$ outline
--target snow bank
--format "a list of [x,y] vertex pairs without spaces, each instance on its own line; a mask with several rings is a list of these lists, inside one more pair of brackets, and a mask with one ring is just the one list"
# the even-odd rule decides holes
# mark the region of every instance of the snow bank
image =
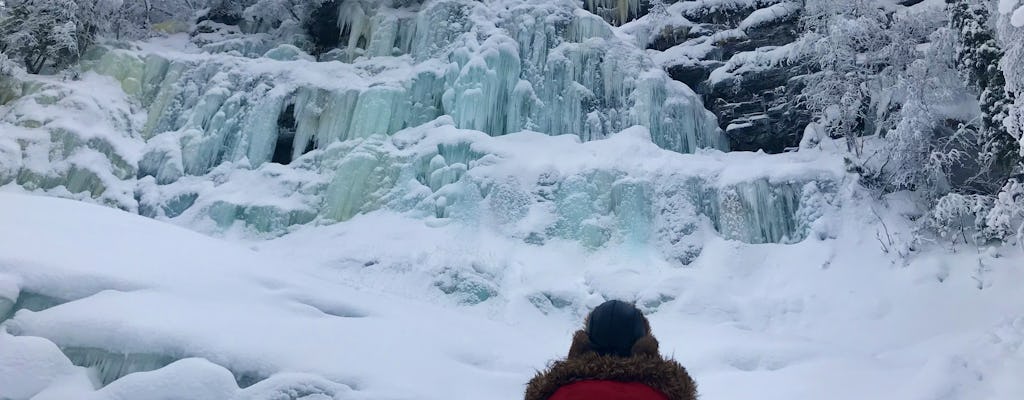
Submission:
[[1000,13],[1010,15],[1010,20],[1013,25],[1019,27],[1024,27],[1024,4],[1021,4],[1019,0],[1000,0],[998,6]]
[[[983,254],[924,254],[906,267],[895,267],[864,228],[866,206],[850,207],[841,218],[850,221],[829,238],[790,245],[750,245],[706,237],[702,254],[687,268],[673,267],[650,243],[592,252],[559,240],[540,245],[511,240],[501,234],[454,224],[438,226],[387,211],[365,214],[343,224],[307,228],[271,242],[228,243],[113,209],[50,198],[0,195],[0,224],[21,228],[0,231],[0,274],[16,279],[22,292],[63,299],[46,307],[23,308],[0,326],[0,369],[14,373],[0,374],[0,396],[11,398],[256,398],[519,398],[528,378],[549,359],[564,354],[571,333],[586,310],[607,298],[629,298],[649,312],[664,352],[677,356],[697,378],[704,396],[782,398],[831,394],[835,398],[906,398],[948,393],[950,399],[1005,398],[1019,391],[1020,317],[1024,301],[1015,284],[1024,276],[1017,248]],[[864,384],[833,391],[851,375]],[[963,265],[986,264],[983,275]]]
[[24,83],[19,99],[0,108],[0,155],[0,185],[14,183],[27,190],[85,199],[127,210],[137,209],[133,197],[137,158],[143,144],[137,133],[139,114],[135,114],[129,100],[112,79],[94,74],[87,74],[81,81],[62,82],[55,79],[39,78]]
[[[99,369],[94,384],[116,381],[97,392],[76,393],[73,398],[142,398],[156,397],[223,398],[245,386],[240,398],[272,398],[252,393],[315,390],[345,398],[394,398],[422,392],[426,398],[444,398],[437,389],[421,390],[442,381],[465,396],[488,396],[495,390],[518,392],[521,377],[530,374],[533,361],[544,357],[545,349],[528,350],[526,338],[503,324],[378,293],[321,275],[330,271],[252,251],[245,247],[212,240],[186,230],[110,209],[49,198],[0,195],[2,225],[25,227],[1,232],[0,271],[23,280],[22,290],[68,299],[66,303],[37,311],[20,310],[2,326],[16,338],[5,334],[0,365],[20,371],[12,379],[29,372],[34,378],[19,385],[0,385],[0,397],[27,398],[71,370],[71,363],[57,352],[57,347],[82,364]],[[482,349],[499,344],[525,348],[520,356],[494,361],[483,353],[467,354],[459,346]],[[151,362],[140,356],[148,354],[168,359],[157,371],[115,381],[117,372],[132,371]],[[103,353],[117,354],[134,364],[103,370]],[[417,339],[408,338],[408,324],[416,325]],[[463,383],[466,375],[475,376],[476,383]],[[45,246],[59,246],[61,251],[42,251]],[[364,396],[345,395],[354,389],[363,392]],[[300,375],[311,372],[328,379]],[[555,327],[549,334],[560,336]]]

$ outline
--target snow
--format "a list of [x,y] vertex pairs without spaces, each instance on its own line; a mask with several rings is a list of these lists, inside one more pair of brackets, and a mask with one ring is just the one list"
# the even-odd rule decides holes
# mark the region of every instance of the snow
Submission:
[[[922,246],[915,221],[923,214],[905,192],[878,199],[862,187],[820,126],[807,126],[798,151],[781,154],[731,152],[716,121],[692,90],[668,78],[662,68],[705,58],[715,40],[746,37],[744,31],[793,13],[792,1],[706,0],[673,3],[664,15],[637,16],[640,1],[491,1],[445,0],[393,11],[384,2],[344,1],[341,14],[349,45],[316,59],[266,33],[252,34],[207,21],[212,33],[172,36],[89,52],[80,81],[16,74],[0,87],[0,283],[0,399],[520,399],[526,382],[551,359],[562,356],[587,310],[609,298],[631,300],[650,315],[663,352],[679,359],[697,379],[703,399],[1019,399],[1024,394],[1024,300],[1024,252],[1013,244],[975,248],[941,242]],[[664,52],[642,50],[655,33],[693,28],[685,16],[744,7],[757,9],[735,29],[689,40]],[[738,53],[710,75],[713,84],[792,60],[793,45]],[[1002,13],[1024,12],[1018,1],[1001,0]],[[292,145],[279,163],[278,142]]]
[[1011,23],[1017,27],[1024,27],[1024,3],[1022,3],[1018,0],[1000,0],[998,6],[999,12],[1003,14],[1009,14]]
[[737,28],[744,30],[761,26],[772,22],[790,17],[794,14],[802,10],[802,5],[798,2],[782,2],[763,8],[757,9],[741,22]]
[[[499,389],[514,393],[520,384],[508,370],[527,375],[531,365],[516,357],[495,362],[483,353],[463,354],[455,344],[465,343],[480,349],[500,343],[524,347],[529,341],[503,323],[477,318],[356,287],[339,280],[330,269],[259,253],[242,246],[216,241],[185,230],[113,210],[56,199],[3,195],[3,226],[25,226],[15,235],[4,229],[0,270],[21,278],[23,290],[72,300],[41,312],[20,311],[3,326],[19,340],[23,337],[44,337],[64,348],[94,348],[124,354],[158,354],[182,360],[145,377],[113,384],[95,394],[81,393],[73,397],[116,398],[174,384],[177,390],[190,390],[203,398],[217,398],[226,383],[218,377],[249,374],[263,378],[278,373],[314,373],[331,378],[333,387],[358,388],[371,398],[407,396],[434,382],[458,382],[463,375],[477,371],[478,384],[460,387],[460,395],[478,397]],[[37,390],[37,386],[3,385],[0,396],[22,398],[10,390]],[[202,378],[192,389],[175,385],[183,377]],[[23,362],[5,350],[1,365],[17,365]],[[25,349],[31,363],[43,362],[41,350]],[[287,385],[309,385],[310,378],[291,377]],[[406,336],[406,324],[413,324],[419,337],[414,340]],[[427,398],[441,398],[442,386],[426,392]],[[63,251],[43,253],[42,247],[59,244]],[[520,357],[543,354],[524,349]],[[184,361],[198,356],[210,361]],[[412,360],[430,361],[430,368]]]
[[[21,291],[57,297],[67,302],[37,311],[20,310],[0,327],[4,351],[0,358],[1,379],[0,396],[26,399],[42,391],[40,398],[268,398],[285,393],[321,394],[324,398],[518,398],[533,371],[566,350],[570,334],[587,308],[611,297],[634,299],[649,312],[665,353],[675,355],[694,374],[706,398],[926,398],[944,393],[951,399],[1012,399],[1020,390],[1023,298],[1014,284],[1024,277],[1019,248],[996,249],[991,255],[928,253],[898,268],[861,227],[869,221],[862,211],[847,211],[836,239],[810,239],[794,245],[748,245],[709,237],[701,257],[688,268],[671,268],[646,246],[609,248],[594,253],[564,241],[538,246],[510,240],[498,233],[451,224],[437,227],[393,213],[374,212],[341,224],[308,228],[269,242],[226,242],[111,209],[60,199],[4,194],[0,196],[0,223],[21,229],[0,231],[0,274],[16,278]],[[96,373],[72,366],[59,350],[95,349],[132,356],[157,355],[173,361],[153,371],[129,374],[101,388]],[[460,290],[487,287],[490,298],[473,300]],[[978,278],[966,264],[987,263],[987,275]],[[859,384],[835,391],[855,376]]]
[[709,77],[709,83],[713,85],[733,79],[736,79],[744,73],[772,68],[790,62],[797,56],[798,46],[795,42],[786,45],[774,47],[763,47],[753,51],[741,52],[734,55],[722,66],[712,71]]

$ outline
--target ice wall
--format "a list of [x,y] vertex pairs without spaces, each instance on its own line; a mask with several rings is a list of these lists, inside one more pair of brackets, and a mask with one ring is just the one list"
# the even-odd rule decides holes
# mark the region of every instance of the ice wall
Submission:
[[[805,200],[806,185],[824,181],[820,191],[830,197],[842,173],[830,167],[815,173],[771,174],[776,163],[761,161],[760,170],[726,182],[719,178],[751,157],[726,155],[727,144],[715,120],[689,88],[668,78],[635,43],[601,17],[571,1],[481,2],[446,0],[395,10],[370,1],[344,1],[339,8],[343,48],[323,54],[318,62],[290,43],[247,45],[234,33],[219,43],[214,35],[196,35],[196,49],[181,51],[155,46],[133,49],[94,48],[83,60],[84,81],[15,84],[0,120],[19,130],[15,140],[0,140],[0,185],[13,181],[23,189],[94,200],[214,233],[239,228],[261,235],[280,235],[301,224],[341,222],[378,209],[410,213],[434,224],[457,223],[494,229],[527,242],[572,241],[591,249],[613,244],[655,244],[684,265],[699,255],[704,236],[714,231],[726,238],[753,243],[796,242],[808,236],[810,223],[823,214]],[[790,172],[809,161],[782,158],[777,162]],[[474,280],[452,275],[452,288]],[[833,204],[828,200],[812,204],[819,210]],[[109,92],[84,96],[98,86]],[[67,121],[43,116],[69,114]],[[249,39],[270,40],[263,33]]]
[[[647,126],[654,141],[664,148],[689,154],[699,148],[727,149],[727,143],[712,116],[688,87],[672,80],[636,47],[614,35],[608,23],[568,2],[523,2],[501,13],[482,3],[452,0],[429,3],[417,12],[397,12],[373,2],[347,1],[340,6],[341,28],[346,36],[345,62],[310,63],[294,46],[282,45],[267,52],[266,58],[212,57],[169,60],[158,55],[119,51],[95,51],[86,63],[91,69],[117,78],[126,92],[139,99],[150,112],[142,136],[179,135],[182,170],[162,173],[200,175],[223,162],[246,158],[252,167],[270,161],[284,134],[291,149],[287,158],[292,160],[309,148],[323,148],[333,142],[395,132],[449,114],[460,128],[478,130],[496,136],[528,129],[553,135],[572,134],[586,141],[604,138],[632,125]],[[156,162],[147,164],[148,170],[162,167]]]

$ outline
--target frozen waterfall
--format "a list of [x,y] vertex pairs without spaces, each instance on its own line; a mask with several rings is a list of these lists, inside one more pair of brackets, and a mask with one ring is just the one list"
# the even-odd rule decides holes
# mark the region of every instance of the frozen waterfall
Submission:
[[[83,69],[94,72],[83,82],[6,82],[0,98],[9,103],[0,120],[16,134],[0,143],[0,182],[63,196],[90,199],[155,218],[170,219],[201,230],[224,231],[238,226],[260,235],[279,235],[298,225],[342,221],[380,209],[412,214],[438,225],[450,222],[493,228],[532,244],[565,239],[593,249],[610,244],[653,243],[684,265],[700,254],[699,236],[708,231],[750,243],[797,242],[810,235],[833,203],[842,168],[813,154],[764,157],[731,153],[714,117],[690,88],[673,80],[615,26],[636,16],[640,2],[614,2],[526,1],[506,8],[464,0],[445,0],[397,10],[371,1],[344,1],[339,8],[340,48],[315,57],[262,33],[221,38],[205,33],[192,39],[196,49],[96,47],[84,58]],[[88,93],[101,83],[116,93]],[[39,118],[41,108],[63,118]]]

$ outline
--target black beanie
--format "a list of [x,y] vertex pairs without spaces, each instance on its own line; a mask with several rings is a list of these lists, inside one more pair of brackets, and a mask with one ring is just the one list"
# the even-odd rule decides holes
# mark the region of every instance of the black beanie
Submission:
[[600,305],[591,312],[587,322],[586,331],[594,351],[602,355],[612,355],[626,357],[631,355],[633,345],[639,339],[647,334],[647,325],[641,311],[635,308],[632,304],[617,300],[610,300]]

